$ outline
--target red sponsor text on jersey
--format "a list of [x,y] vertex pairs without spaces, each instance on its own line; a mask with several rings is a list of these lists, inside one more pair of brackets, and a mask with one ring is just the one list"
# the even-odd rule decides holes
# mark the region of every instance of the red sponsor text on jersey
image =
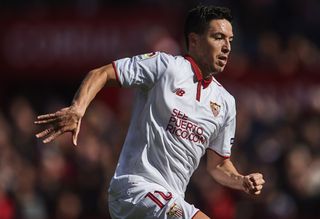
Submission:
[[177,109],[173,109],[172,113],[167,126],[166,130],[180,138],[186,139],[193,142],[204,144],[207,140],[203,134],[203,128],[192,122],[188,119],[188,116],[181,111]]

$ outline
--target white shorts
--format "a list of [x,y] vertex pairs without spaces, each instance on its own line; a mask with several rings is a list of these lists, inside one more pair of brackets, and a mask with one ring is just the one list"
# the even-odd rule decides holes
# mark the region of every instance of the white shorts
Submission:
[[168,219],[191,219],[199,210],[192,205],[188,203],[180,196],[176,195],[172,192],[157,184],[149,182],[140,177],[133,176],[135,177],[128,177],[120,179],[112,180],[109,191],[109,200],[108,200],[110,216],[114,219],[145,219],[153,218]]

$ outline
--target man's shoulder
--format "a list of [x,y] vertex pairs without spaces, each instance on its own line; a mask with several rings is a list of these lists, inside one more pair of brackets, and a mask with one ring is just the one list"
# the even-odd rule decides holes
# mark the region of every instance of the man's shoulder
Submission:
[[150,60],[159,61],[164,64],[166,65],[179,66],[181,67],[188,64],[187,60],[182,56],[180,55],[173,55],[165,52],[159,51],[155,51],[157,52],[152,52],[143,54],[136,56],[138,60],[144,61],[145,60]]
[[223,86],[214,78],[213,79],[214,83],[216,83],[220,93],[221,93],[221,94],[223,98],[226,102],[228,104],[235,105],[235,99],[233,95]]
[[187,61],[183,56],[179,55],[174,55],[164,52],[155,52],[155,54],[161,56],[159,57],[165,59],[169,61],[173,64],[180,64],[187,63]]
[[188,75],[193,73],[190,63],[186,60],[184,56],[178,55],[174,55],[163,52],[157,52],[158,56],[161,61],[161,62],[166,63],[167,69],[167,75],[171,75],[173,77],[177,78],[181,77],[185,77]]

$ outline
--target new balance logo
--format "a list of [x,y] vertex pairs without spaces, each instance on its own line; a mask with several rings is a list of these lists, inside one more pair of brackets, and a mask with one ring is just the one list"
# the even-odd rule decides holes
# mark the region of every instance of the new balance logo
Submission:
[[179,88],[178,89],[177,88],[175,92],[177,94],[175,95],[182,96],[186,93],[185,92],[183,89]]

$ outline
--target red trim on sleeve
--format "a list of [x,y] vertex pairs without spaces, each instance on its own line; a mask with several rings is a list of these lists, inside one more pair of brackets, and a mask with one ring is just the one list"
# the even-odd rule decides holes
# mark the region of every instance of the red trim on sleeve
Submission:
[[210,150],[214,152],[219,156],[225,159],[227,159],[231,157],[229,156],[224,156],[220,154],[216,151],[211,148],[207,148],[207,150]]
[[119,79],[119,74],[115,64],[115,61],[113,61],[112,64],[113,67],[115,72],[116,79],[118,82],[121,87],[122,85]]

